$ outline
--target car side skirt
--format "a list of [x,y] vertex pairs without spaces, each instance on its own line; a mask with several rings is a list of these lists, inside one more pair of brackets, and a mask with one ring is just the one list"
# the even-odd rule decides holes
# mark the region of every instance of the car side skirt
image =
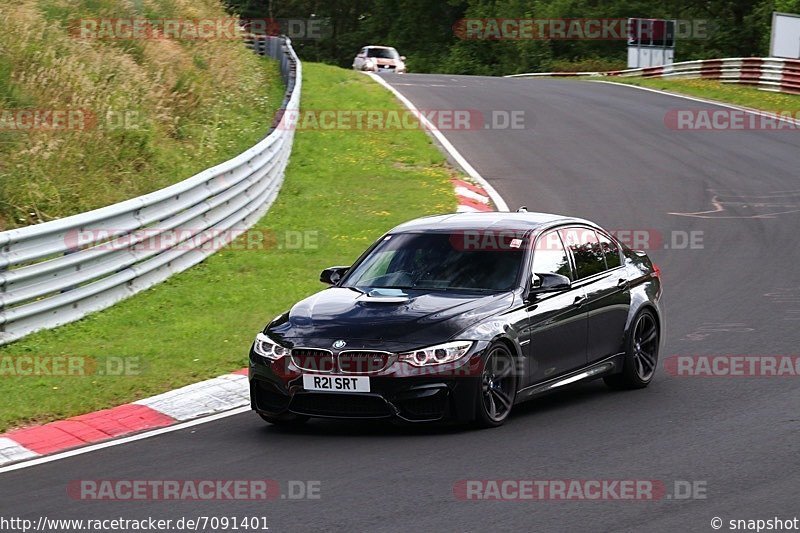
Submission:
[[538,383],[526,387],[518,391],[515,403],[519,403],[527,400],[539,395],[554,391],[568,385],[584,381],[588,381],[609,375],[621,372],[623,368],[625,353],[619,353],[614,355],[593,363],[590,365],[557,377]]

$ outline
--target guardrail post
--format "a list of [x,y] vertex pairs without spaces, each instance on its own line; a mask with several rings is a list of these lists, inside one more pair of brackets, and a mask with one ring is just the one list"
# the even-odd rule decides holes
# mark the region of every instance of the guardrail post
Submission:
[[[1,339],[6,331],[4,319],[0,324],[0,337]],[[6,284],[4,281],[0,287],[0,297],[2,297],[6,292]],[[5,298],[0,298],[0,311],[3,311],[5,307]],[[3,265],[0,265],[0,277],[7,271],[7,267]],[[3,251],[5,253],[8,251],[6,246],[5,248],[4,246]]]

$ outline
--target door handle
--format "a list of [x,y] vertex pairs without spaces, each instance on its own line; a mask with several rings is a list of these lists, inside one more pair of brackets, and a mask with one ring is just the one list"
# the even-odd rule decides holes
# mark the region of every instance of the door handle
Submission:
[[584,296],[577,296],[573,302],[573,306],[577,307],[581,307],[586,301],[588,299]]
[[620,287],[627,287],[629,283],[627,278],[620,278],[618,281],[617,286]]

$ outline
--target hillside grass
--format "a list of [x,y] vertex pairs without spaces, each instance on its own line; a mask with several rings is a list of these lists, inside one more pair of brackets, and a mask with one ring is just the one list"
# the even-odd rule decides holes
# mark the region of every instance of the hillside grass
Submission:
[[90,119],[83,129],[67,131],[29,131],[0,126],[0,230],[39,223],[115,203],[168,186],[244,151],[267,134],[275,111],[281,104],[284,91],[276,62],[256,56],[235,39],[152,39],[148,40],[78,39],[70,26],[81,18],[157,18],[210,19],[230,18],[218,0],[17,0],[0,4],[0,115],[22,110],[83,110]]
[[[234,245],[193,268],[114,307],[58,329],[37,333],[0,349],[0,431],[32,423],[40,423],[117,405],[245,367],[251,341],[267,322],[300,299],[320,289],[319,272],[327,266],[350,264],[375,238],[392,227],[413,217],[454,211],[456,203],[449,180],[453,174],[442,155],[422,130],[308,130],[298,130],[285,182],[275,204],[250,234],[272,236],[263,240],[272,246],[261,250]],[[400,105],[389,92],[364,75],[334,67],[305,63],[302,106],[305,110],[400,109]],[[79,377],[39,376],[2,376],[3,363],[20,356],[57,356],[61,355],[130,361],[139,374],[122,376],[94,375]]]

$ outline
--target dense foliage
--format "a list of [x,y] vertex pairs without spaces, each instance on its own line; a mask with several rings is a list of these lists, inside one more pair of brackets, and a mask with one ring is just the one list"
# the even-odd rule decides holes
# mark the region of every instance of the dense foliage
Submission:
[[675,60],[767,55],[768,51],[772,11],[800,13],[800,0],[439,0],[229,0],[232,9],[245,17],[260,17],[280,19],[317,17],[329,20],[331,30],[324,39],[298,41],[302,58],[348,67],[357,49],[366,44],[385,44],[394,46],[408,58],[411,71],[481,74],[504,74],[560,68],[601,67],[625,65],[626,41],[466,40],[454,36],[453,25],[463,18],[625,18],[630,17],[705,20],[710,24],[705,37],[679,40]]

